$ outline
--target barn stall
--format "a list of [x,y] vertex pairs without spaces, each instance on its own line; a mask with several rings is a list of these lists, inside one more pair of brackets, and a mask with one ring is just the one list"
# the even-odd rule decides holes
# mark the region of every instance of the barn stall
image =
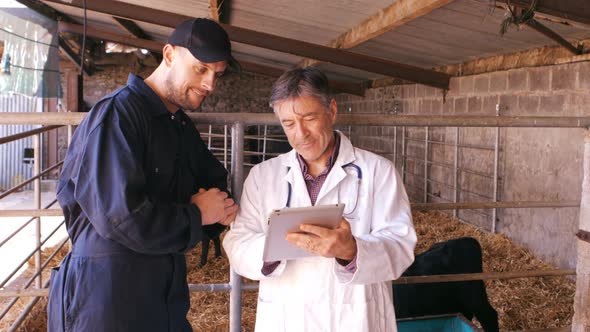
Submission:
[[[291,65],[318,65],[327,72],[338,95],[341,129],[358,146],[382,154],[394,161],[417,210],[430,209],[445,211],[462,222],[494,235],[501,234],[557,267],[551,273],[567,275],[578,267],[578,294],[584,294],[585,210],[580,208],[584,147],[589,85],[588,61],[583,44],[589,33],[587,6],[571,1],[510,2],[458,1],[428,1],[408,6],[403,0],[391,3],[309,4],[318,10],[302,12],[286,1],[279,6],[261,2],[235,1],[225,7],[207,3],[190,2],[190,15],[216,17],[212,7],[228,11],[232,16],[216,18],[225,23],[245,72],[227,79],[194,117],[211,146],[232,170],[236,193],[249,166],[284,150],[284,145],[266,103],[272,78]],[[126,72],[150,73],[171,27],[185,18],[187,7],[183,6],[108,1],[86,4],[87,28],[83,30],[84,10],[81,1],[20,1],[45,16],[58,20],[59,47],[64,57],[75,61],[62,60],[62,82],[65,94],[60,102],[67,111],[82,110],[124,82]],[[5,125],[76,125],[85,114],[49,111],[38,114],[12,114],[0,120]],[[44,164],[46,181],[67,143],[67,131],[44,127],[28,137],[47,130],[41,137],[46,147],[37,164]],[[240,278],[233,274],[229,285],[226,279],[213,286],[194,286],[196,293],[209,289],[232,292],[230,330],[240,328]],[[573,330],[585,322],[586,295],[579,295]],[[85,31],[89,47],[84,53],[83,77],[78,76],[80,40]],[[134,53],[106,55],[107,41],[112,49],[134,49]],[[3,216],[30,215],[31,211],[5,210]],[[535,328],[569,326],[568,320]],[[56,211],[35,211],[40,216],[56,215]],[[535,12],[535,20],[519,21],[531,13]],[[21,9],[12,9],[6,12],[16,16]],[[32,289],[31,294],[38,295],[44,292]],[[503,36],[497,31],[507,28]],[[4,297],[15,296],[6,291]]]

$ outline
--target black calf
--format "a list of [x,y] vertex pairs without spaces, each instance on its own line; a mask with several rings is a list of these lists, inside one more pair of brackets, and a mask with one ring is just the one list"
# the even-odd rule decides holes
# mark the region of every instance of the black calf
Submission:
[[[479,280],[476,281],[447,282],[440,283],[397,285],[393,286],[394,305],[397,318],[415,317],[453,313],[462,313],[469,321],[475,316],[486,332],[494,332],[499,330],[497,313],[489,303],[484,282]],[[402,276],[413,276],[451,274],[476,273],[482,273],[482,258],[481,247],[475,238],[466,237],[435,244],[427,251],[417,256],[414,263],[404,272]]]
[[221,252],[221,244],[219,236],[217,236],[212,239],[207,236],[203,233],[203,239],[201,243],[202,247],[200,266],[198,267],[202,267],[206,265],[208,257],[210,243],[211,239],[214,243],[215,257],[219,257],[222,255]]

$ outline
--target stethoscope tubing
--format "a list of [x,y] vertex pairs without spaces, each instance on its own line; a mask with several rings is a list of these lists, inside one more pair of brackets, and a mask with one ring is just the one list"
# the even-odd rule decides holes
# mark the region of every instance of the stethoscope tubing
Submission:
[[[351,162],[342,166],[343,169],[347,167],[353,167],[356,171],[357,172],[358,190],[356,191],[360,190],[360,183],[362,179],[363,176],[361,168],[357,165]],[[287,201],[285,206],[288,208],[290,207],[292,192],[292,186],[290,182],[287,182],[288,186],[288,192]],[[354,209],[351,213],[353,213],[356,209],[356,207],[358,203],[358,193],[357,191],[357,196]],[[290,169],[290,167],[287,167],[287,173]]]

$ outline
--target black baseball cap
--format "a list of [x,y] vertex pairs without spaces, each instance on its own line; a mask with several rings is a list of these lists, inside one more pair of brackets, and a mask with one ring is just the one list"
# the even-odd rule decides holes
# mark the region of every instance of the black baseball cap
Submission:
[[176,46],[180,46],[188,49],[195,58],[202,62],[207,63],[222,61],[227,61],[228,67],[232,72],[240,72],[241,68],[240,64],[235,60],[231,54],[231,44],[226,31],[216,22],[212,20],[203,18],[197,18],[185,21],[176,26],[175,29],[169,37],[167,43]]

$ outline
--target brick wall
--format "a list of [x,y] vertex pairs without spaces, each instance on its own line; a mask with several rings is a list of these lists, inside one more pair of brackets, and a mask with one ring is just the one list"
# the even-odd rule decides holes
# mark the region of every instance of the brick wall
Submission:
[[[433,115],[496,115],[497,104],[501,115],[522,116],[590,116],[590,61],[570,64],[519,69],[452,78],[450,89],[445,96],[441,90],[416,84],[384,87],[368,90],[364,98],[354,96],[342,95],[337,98],[340,112]],[[519,128],[500,128],[498,199],[508,201],[579,200],[582,177],[582,159],[583,129]],[[496,229],[532,249],[538,254],[563,267],[574,267],[576,258],[573,236],[578,226],[578,208],[547,208],[543,209],[514,209],[498,210]],[[414,201],[424,202],[424,176],[425,128],[406,128],[406,158],[402,157],[402,128],[372,127],[355,127],[352,131],[353,142],[357,145],[378,152],[391,159],[395,158],[398,171],[404,170],[408,193]],[[493,188],[495,128],[459,128],[458,168],[459,201],[490,201],[493,196]],[[452,202],[454,198],[454,168],[456,128],[429,128],[427,183],[428,202]],[[492,229],[491,210],[460,210],[459,217],[486,230]]]

